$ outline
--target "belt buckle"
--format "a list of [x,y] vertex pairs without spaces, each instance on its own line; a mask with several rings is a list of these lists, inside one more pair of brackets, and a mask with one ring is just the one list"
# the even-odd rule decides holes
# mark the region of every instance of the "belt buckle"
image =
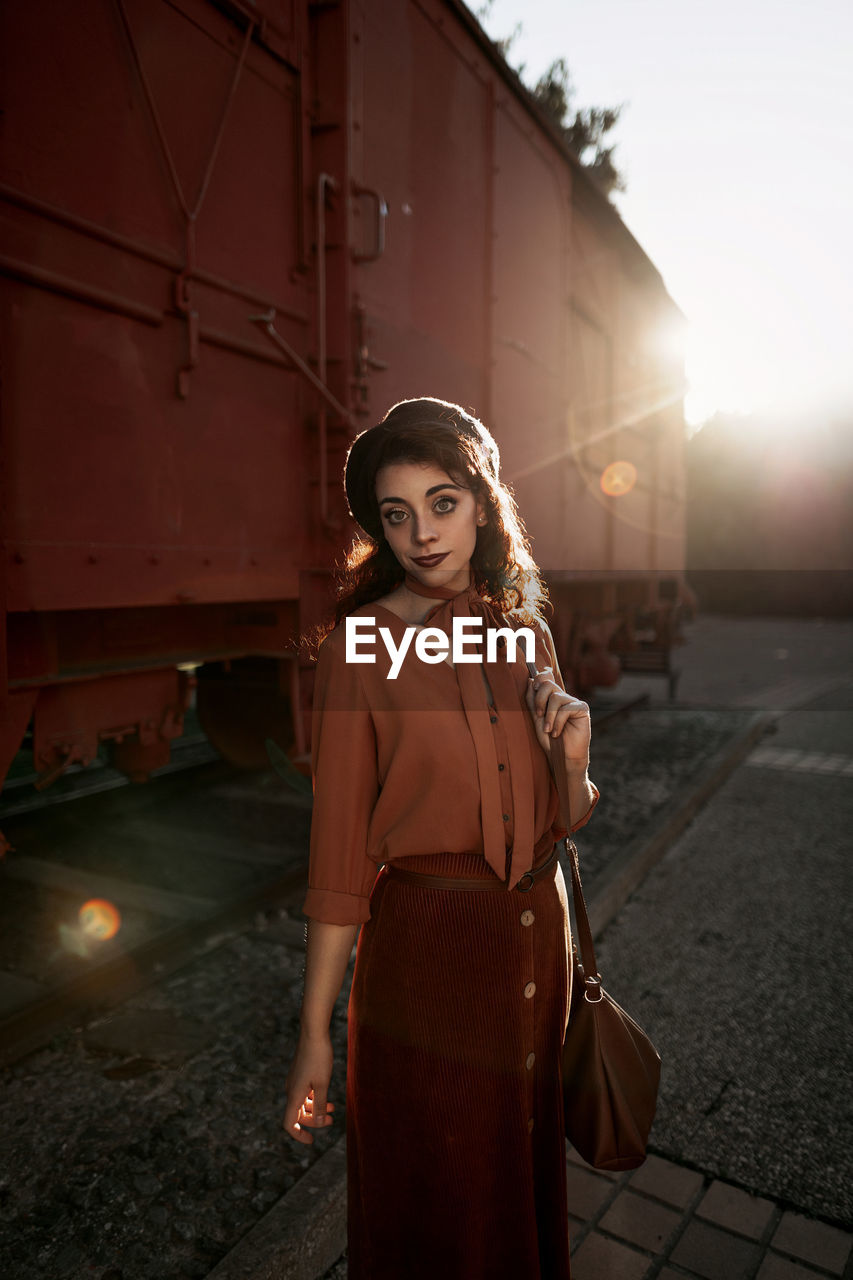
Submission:
[[[521,892],[528,892],[533,888],[535,881],[535,877],[532,871],[526,871],[522,875],[517,883],[516,888]],[[525,879],[529,879],[529,884],[525,885],[522,883]]]

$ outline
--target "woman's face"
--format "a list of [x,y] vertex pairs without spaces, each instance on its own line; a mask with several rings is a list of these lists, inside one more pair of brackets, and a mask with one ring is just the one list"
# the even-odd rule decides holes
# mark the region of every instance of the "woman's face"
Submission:
[[469,563],[476,544],[478,521],[485,521],[485,509],[470,490],[459,485],[444,470],[432,463],[399,462],[382,467],[376,474],[375,490],[385,537],[402,567],[424,585],[441,585],[457,591],[464,590],[470,583]]

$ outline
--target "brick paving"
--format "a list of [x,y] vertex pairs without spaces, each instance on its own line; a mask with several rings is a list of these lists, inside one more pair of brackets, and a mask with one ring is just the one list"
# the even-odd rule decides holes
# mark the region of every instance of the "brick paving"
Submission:
[[[819,1280],[853,1280],[853,1232],[790,1210],[769,1197],[753,1194],[720,1179],[651,1153],[642,1167],[624,1175],[594,1171],[568,1147],[567,1184],[571,1242],[572,1280]],[[322,1275],[322,1280],[347,1280],[346,1253]]]
[[728,1183],[653,1154],[640,1169],[620,1175],[594,1172],[570,1149],[568,1157],[568,1196],[571,1227],[573,1280],[813,1280],[817,1277],[853,1280],[853,1233],[792,1211],[772,1199],[750,1193]]

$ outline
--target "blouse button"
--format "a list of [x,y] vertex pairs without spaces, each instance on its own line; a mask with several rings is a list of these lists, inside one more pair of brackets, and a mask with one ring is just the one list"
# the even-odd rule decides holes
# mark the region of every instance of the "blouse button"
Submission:
[[498,718],[494,716],[490,716],[490,720],[492,724],[496,723]]
[[526,984],[524,988],[524,994],[525,998],[532,998],[535,992],[536,988],[536,983],[531,981]]
[[535,918],[534,913],[530,910],[526,910],[521,914],[520,918],[522,925],[526,927],[532,924]]
[[499,771],[504,771],[505,767],[504,763],[499,763],[498,767]]
[[525,1066],[527,1070],[532,1069],[535,1059],[535,1054],[532,1052],[527,1055]]
[[509,815],[505,813],[502,816],[504,821],[507,822],[509,821]]

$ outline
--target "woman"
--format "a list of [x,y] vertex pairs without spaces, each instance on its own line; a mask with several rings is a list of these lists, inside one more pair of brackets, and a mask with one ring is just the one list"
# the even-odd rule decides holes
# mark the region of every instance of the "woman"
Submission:
[[[548,761],[550,738],[563,734],[574,831],[588,820],[599,794],[588,777],[589,707],[564,691],[549,629],[538,611],[546,598],[512,498],[498,477],[499,452],[490,432],[458,406],[434,398],[403,401],[354,441],[344,480],[351,511],[367,535],[348,556],[349,589],[338,602],[336,626],[321,646],[315,680],[312,749],[314,793],[308,892],[303,909],[309,920],[301,1035],[286,1083],[285,1131],[298,1142],[312,1144],[311,1130],[332,1124],[330,1016],[357,936],[358,946],[348,1009],[347,1131],[349,1280],[480,1280],[565,1280],[570,1274],[559,1057],[569,1004],[569,917],[555,841],[566,834]],[[469,637],[504,628],[474,661],[440,642],[459,626]],[[510,654],[513,629],[532,630],[538,676],[529,676],[523,645]],[[361,638],[347,655],[347,623]]]

